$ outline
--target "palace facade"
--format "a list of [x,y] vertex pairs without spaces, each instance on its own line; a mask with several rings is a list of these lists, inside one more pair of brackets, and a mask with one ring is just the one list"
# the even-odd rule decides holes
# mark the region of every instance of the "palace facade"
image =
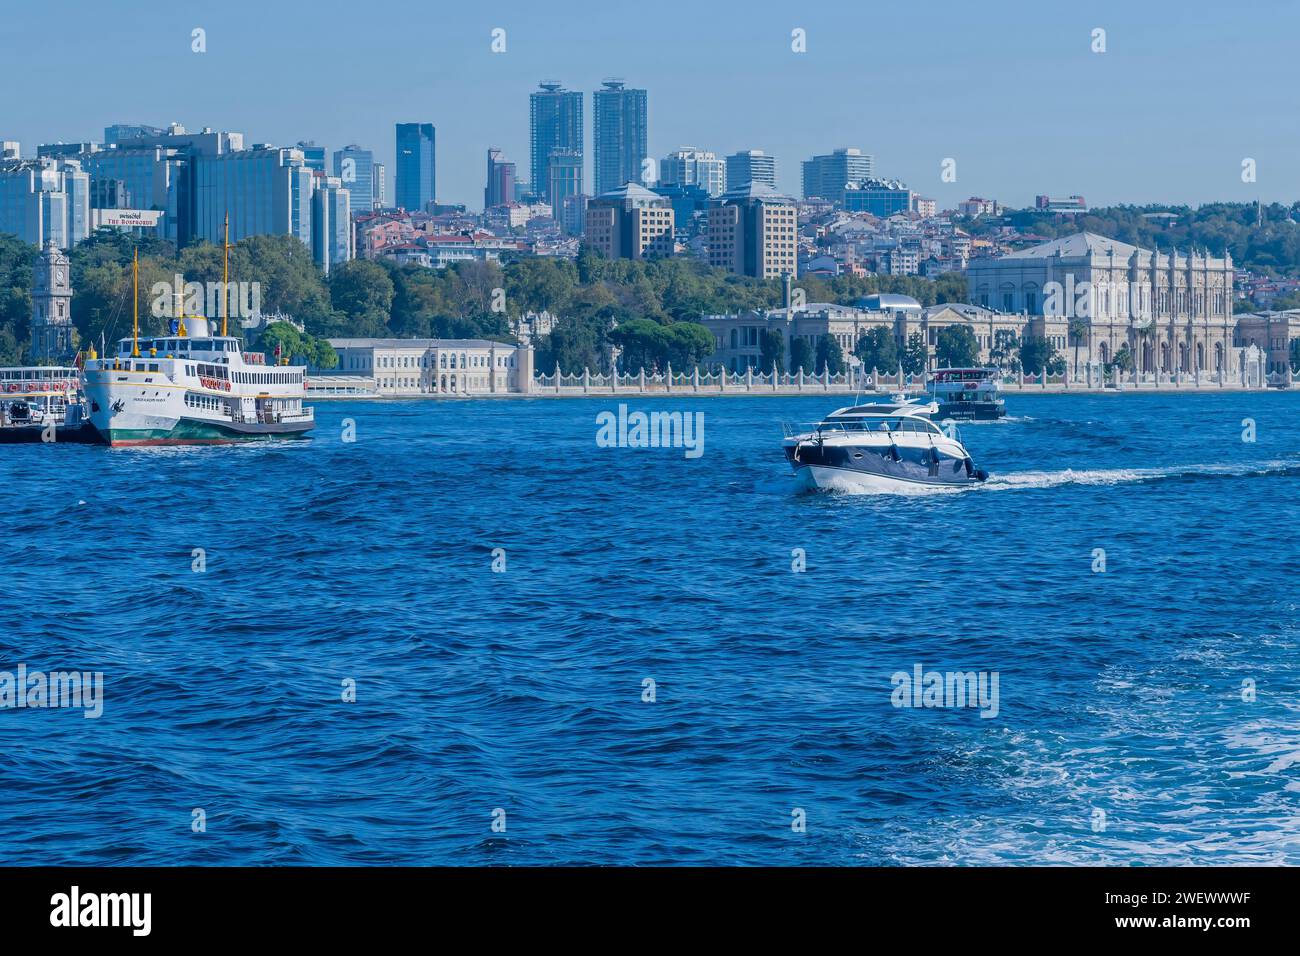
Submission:
[[1069,346],[1061,351],[1072,366],[1077,360],[1096,366],[1110,362],[1127,343],[1139,372],[1236,374],[1243,359],[1243,348],[1234,342],[1236,323],[1233,314],[1233,266],[1230,254],[1222,259],[1195,252],[1185,255],[1148,250],[1086,231],[1000,257],[970,260],[966,271],[969,297],[974,304],[1027,317],[1030,331]]

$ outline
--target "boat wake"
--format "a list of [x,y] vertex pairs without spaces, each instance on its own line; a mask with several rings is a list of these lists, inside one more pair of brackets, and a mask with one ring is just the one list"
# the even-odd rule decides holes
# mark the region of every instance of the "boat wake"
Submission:
[[863,488],[850,480],[839,482],[832,478],[826,487],[814,488],[795,476],[795,488],[799,493],[861,496],[892,495],[922,496],[929,495],[946,495],[968,491],[1007,491],[1045,489],[1072,485],[1087,486],[1108,486],[1173,480],[1285,476],[1300,477],[1300,460],[1269,460],[1217,465],[1188,465],[1140,469],[1098,469],[993,473],[984,483],[950,487],[919,485],[886,490]]
[[1155,482],[1169,479],[1262,477],[1271,476],[1300,476],[1300,460],[1270,460],[1216,465],[1187,465],[1162,468],[1032,471],[995,474],[977,488],[981,490],[998,491],[1048,488],[1068,485],[1086,485],[1101,486]]

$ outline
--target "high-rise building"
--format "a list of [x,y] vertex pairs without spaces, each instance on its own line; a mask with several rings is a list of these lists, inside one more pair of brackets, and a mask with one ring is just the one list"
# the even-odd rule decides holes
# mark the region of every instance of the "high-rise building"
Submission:
[[[131,140],[152,137],[159,137],[167,134],[167,129],[138,124],[113,124],[104,129],[104,145],[117,144],[124,140]],[[184,128],[175,123],[171,125],[176,128]]]
[[355,215],[367,214],[372,211],[374,202],[374,163],[373,152],[353,143],[333,153],[333,175],[341,181],[343,187],[349,191],[350,197],[351,213]]
[[671,204],[674,214],[674,227],[677,237],[688,242],[704,231],[707,220],[707,213],[712,197],[699,185],[666,185],[661,183],[652,188],[652,192],[664,198]]
[[878,217],[885,218],[901,212],[906,213],[911,211],[913,203],[913,193],[903,182],[892,180],[866,179],[860,181],[847,183],[843,190],[845,210],[853,212],[866,212]]
[[244,149],[243,133],[219,131],[205,128],[198,132],[189,132],[181,124],[173,123],[165,129],[143,126],[124,126],[108,127],[105,131],[107,143],[115,143],[118,149],[133,150],[162,147],[169,161],[175,163],[175,196],[169,200],[165,234],[179,245],[185,245],[195,240],[197,207],[200,199],[195,180],[196,164],[199,157],[215,157]]
[[0,161],[17,160],[21,159],[21,150],[19,141],[2,141],[0,144]]
[[32,302],[30,358],[33,363],[64,362],[73,356],[71,305],[70,261],[53,241],[44,246],[33,264],[31,298]]
[[713,198],[726,191],[727,175],[726,162],[718,158],[713,152],[700,150],[692,146],[682,146],[661,160],[659,168],[659,186],[700,186]]
[[375,163],[372,168],[372,209],[386,208],[386,166],[381,163]]
[[590,246],[608,258],[641,258],[671,255],[674,250],[674,210],[669,200],[635,183],[627,183],[617,189],[590,200],[586,207],[584,239]]
[[309,170],[323,174],[327,174],[326,163],[326,147],[315,145],[314,141],[300,141],[296,147],[303,153],[305,164]]
[[352,205],[349,190],[340,178],[313,172],[312,241],[313,257],[324,273],[328,273],[332,266],[354,258],[353,230],[351,224]]
[[425,123],[399,123],[396,127],[396,184],[395,201],[396,205],[409,211],[423,211],[428,203],[436,199],[435,142],[435,126]]
[[623,80],[609,79],[602,82],[602,88],[593,93],[593,143],[594,187],[597,195],[602,195],[630,182],[642,183],[644,163],[648,155],[647,90],[626,88]]
[[515,201],[516,164],[505,159],[501,149],[493,147],[487,150],[487,175],[484,196],[484,210]]
[[746,150],[731,155],[726,158],[726,181],[727,189],[734,189],[751,182],[766,185],[776,190],[777,172],[775,157],[767,155],[761,150]]
[[707,236],[710,264],[739,274],[761,278],[774,278],[796,274],[797,252],[797,205],[795,201],[762,184],[748,182],[730,190],[711,206],[708,213]]
[[258,146],[251,149],[194,157],[194,178],[197,197],[193,235],[197,239],[219,244],[222,240],[224,218],[229,215],[230,240],[234,242],[255,235],[294,235],[310,249],[313,244],[312,215],[313,177],[299,149]]
[[[76,160],[89,177],[91,211],[108,210],[147,212],[152,215],[131,216],[143,233],[178,242],[177,228],[182,179],[187,161],[178,149],[162,146],[103,146],[97,143],[56,143],[38,145],[39,158]],[[101,217],[92,211],[92,230]]]
[[803,199],[819,198],[835,202],[844,202],[845,184],[870,179],[874,174],[874,158],[869,154],[864,154],[860,149],[847,147],[834,150],[831,154],[813,156],[802,163],[802,179]]
[[76,159],[40,158],[0,163],[0,233],[11,233],[29,244],[43,247],[52,242],[58,249],[68,249],[88,236],[90,231],[90,178]]
[[579,150],[574,149],[554,148],[547,159],[548,180],[545,192],[554,211],[555,217],[570,235],[581,230],[582,220],[574,213],[564,214],[565,203],[569,198],[583,196],[583,153]]
[[583,94],[578,91],[566,91],[558,81],[547,80],[540,83],[540,90],[530,94],[530,184],[534,193],[552,205],[557,205],[549,193],[551,178],[549,168],[550,158],[554,150],[577,151],[580,168],[583,149]]

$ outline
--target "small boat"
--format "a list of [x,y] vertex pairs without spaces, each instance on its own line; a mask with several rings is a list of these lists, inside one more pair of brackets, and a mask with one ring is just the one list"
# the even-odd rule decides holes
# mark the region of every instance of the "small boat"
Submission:
[[930,419],[939,407],[934,403],[924,404],[899,396],[888,402],[863,404],[837,409],[808,432],[796,433],[787,425],[783,446],[788,463],[808,489],[909,493],[932,489],[959,489],[974,486],[988,479],[987,472],[976,467],[953,426],[943,430]]
[[938,406],[935,416],[938,420],[990,421],[1005,417],[1005,402],[1000,396],[999,369],[987,367],[972,368],[944,368],[933,371],[929,384],[929,395]]
[[43,442],[86,444],[99,442],[98,434],[88,420],[81,389],[80,370],[74,367],[51,366],[0,368],[0,444],[36,443]]

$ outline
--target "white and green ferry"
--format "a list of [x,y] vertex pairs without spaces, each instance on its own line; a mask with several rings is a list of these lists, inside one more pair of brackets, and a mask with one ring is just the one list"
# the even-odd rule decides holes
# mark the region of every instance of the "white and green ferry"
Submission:
[[303,437],[315,425],[313,409],[303,404],[306,391],[305,366],[267,365],[261,352],[242,352],[238,338],[210,332],[207,318],[183,316],[176,324],[177,334],[141,339],[138,333],[138,266],[133,265],[135,302],[133,336],[119,341],[116,355],[99,356],[89,351],[82,376],[89,418],[102,440],[110,445],[220,444],[254,440]]
[[262,353],[243,353],[235,337],[209,335],[205,319],[187,319],[186,335],[136,340],[122,339],[116,356],[88,358],[84,370],[84,386],[90,421],[109,445],[148,445],[225,443],[257,439],[302,437],[315,426],[312,407],[304,407],[305,367],[264,364]]

